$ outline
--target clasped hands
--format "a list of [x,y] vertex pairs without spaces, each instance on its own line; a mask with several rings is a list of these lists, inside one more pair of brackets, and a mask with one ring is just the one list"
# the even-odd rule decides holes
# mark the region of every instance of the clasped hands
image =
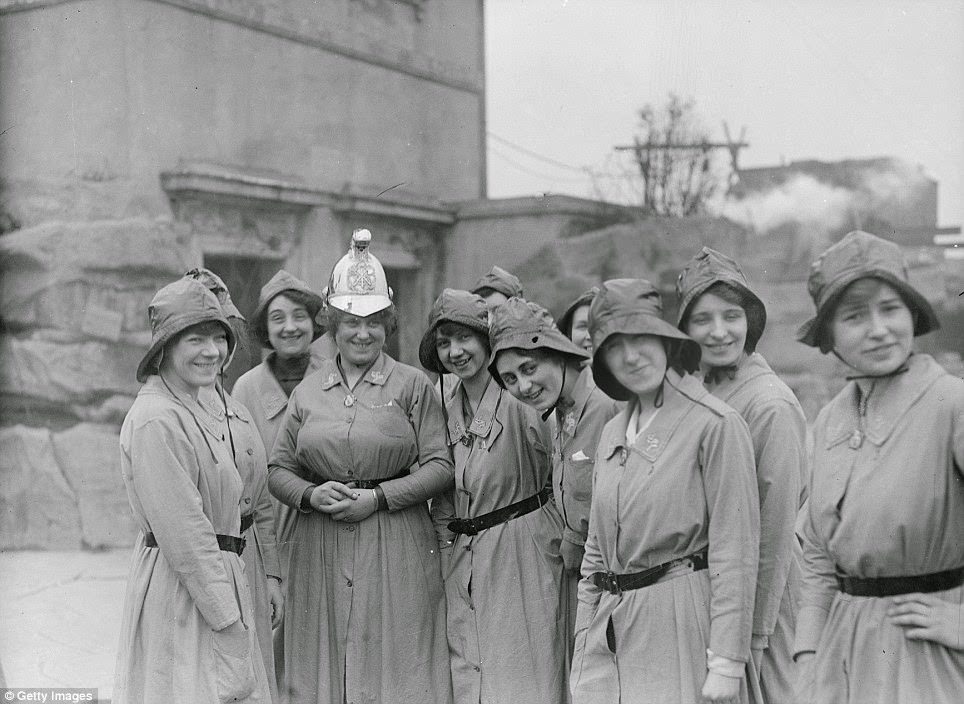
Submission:
[[373,514],[377,509],[377,501],[373,490],[354,488],[347,484],[335,481],[328,481],[319,485],[312,491],[309,501],[311,507],[317,511],[327,514],[334,520],[349,523],[353,523],[361,521]]

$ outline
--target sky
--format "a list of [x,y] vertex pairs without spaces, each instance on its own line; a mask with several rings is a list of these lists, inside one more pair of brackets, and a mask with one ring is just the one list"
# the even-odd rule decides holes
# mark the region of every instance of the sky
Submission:
[[939,183],[938,225],[959,226],[964,218],[964,0],[716,0],[485,0],[488,194],[495,198],[551,192],[593,197],[606,178],[588,176],[585,169],[613,173],[613,145],[631,143],[642,105],[665,105],[669,92],[694,99],[698,115],[714,139],[724,140],[722,123],[725,119],[735,137],[745,125],[748,147],[739,154],[741,167],[766,166],[804,159],[833,160],[893,155],[920,167]]

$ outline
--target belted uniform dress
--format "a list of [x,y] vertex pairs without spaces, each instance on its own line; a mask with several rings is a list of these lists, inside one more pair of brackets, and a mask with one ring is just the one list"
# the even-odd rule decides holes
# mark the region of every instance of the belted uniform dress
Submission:
[[[739,414],[709,394],[697,378],[666,370],[663,403],[649,426],[629,445],[625,435],[635,402],[605,425],[597,450],[589,529],[579,591],[576,637],[571,678],[575,704],[615,704],[619,703],[690,704],[701,701],[701,689],[707,674],[707,649],[728,659],[748,662],[759,542],[759,509],[751,440],[745,423]],[[693,571],[685,562],[651,586],[615,594],[599,588],[591,578],[594,573],[632,574],[688,556],[708,546],[708,569]],[[747,702],[748,693],[744,682],[738,701]]]
[[[186,394],[168,388],[157,375],[147,378],[124,422],[120,435],[122,473],[135,521],[142,534],[152,533],[159,547],[148,548],[142,536],[135,545],[125,601],[112,701],[122,704],[192,704],[227,701],[270,702],[269,684],[254,624],[252,597],[241,556],[219,549],[215,534],[238,536],[244,484],[235,464],[225,424]],[[248,630],[231,634],[220,632],[240,617]]]
[[381,483],[390,510],[376,512],[359,523],[340,522],[316,510],[293,514],[285,625],[285,686],[291,704],[395,704],[399,702],[451,703],[451,685],[445,629],[445,604],[437,539],[429,514],[427,500],[453,485],[453,469],[445,439],[442,408],[428,378],[422,372],[393,360],[383,352],[353,389],[346,388],[335,360],[327,360],[316,373],[309,374],[293,392],[269,464],[269,489],[287,505],[298,508],[306,488],[330,480],[346,482],[388,479],[415,467],[415,472]]
[[[816,703],[958,704],[964,696],[964,653],[933,642],[907,640],[902,629],[885,616],[893,597],[855,596],[840,591],[836,577],[877,578],[932,574],[964,566],[964,381],[945,372],[928,354],[912,354],[905,372],[875,381],[871,393],[860,402],[855,381],[850,383],[821,411],[814,425],[813,471],[803,531],[803,583],[796,639],[796,651],[815,650],[815,690],[809,700]],[[964,586],[934,593],[964,612]]]
[[753,353],[742,362],[732,375],[720,372],[705,382],[709,391],[741,414],[748,424],[753,443],[760,503],[760,562],[757,580],[753,629],[754,637],[762,640],[765,647],[761,663],[755,663],[760,690],[757,694],[760,704],[791,704],[794,694],[793,642],[800,585],[800,546],[794,535],[794,528],[801,503],[801,487],[807,479],[806,420],[798,401],[791,390],[772,370],[760,353]]
[[[565,660],[564,607],[561,603],[562,563],[558,553],[563,524],[553,501],[547,496],[548,502],[529,513],[470,535],[456,535],[445,576],[452,677],[456,704],[558,704],[563,700],[566,684],[564,674]],[[455,461],[454,514],[459,518],[474,518],[528,498],[549,487],[551,437],[548,428],[535,410],[521,403],[491,379],[473,416],[460,381],[447,400],[449,435]],[[445,507],[447,496],[432,507],[435,515],[451,513]]]

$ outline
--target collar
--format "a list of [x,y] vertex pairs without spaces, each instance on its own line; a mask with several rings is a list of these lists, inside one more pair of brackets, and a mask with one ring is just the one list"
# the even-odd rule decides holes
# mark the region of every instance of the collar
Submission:
[[471,435],[486,440],[488,445],[492,444],[501,432],[502,426],[495,417],[503,397],[503,391],[495,381],[490,378],[471,423],[465,429],[461,409],[465,392],[460,380],[449,397],[449,436],[451,444],[465,441]]
[[[168,384],[158,375],[151,375],[141,391],[158,393],[171,399],[193,416],[199,426],[216,438],[220,440],[224,439],[222,424],[224,420],[223,409],[218,408],[221,402],[214,388],[201,388],[197,400],[188,394]],[[214,410],[220,411],[215,415]]]
[[[866,411],[863,421],[863,436],[875,445],[880,446],[887,440],[898,424],[912,409],[916,403],[945,372],[930,355],[917,353],[906,361],[907,371],[899,374],[882,377],[875,381],[873,391],[866,399]],[[858,423],[858,407],[859,393],[856,381],[850,381],[838,395],[828,405],[825,425],[826,431],[826,447],[829,448],[849,439]]]
[[620,451],[629,451],[640,455],[650,462],[655,462],[685,417],[701,399],[709,394],[698,379],[690,375],[681,376],[672,369],[668,369],[664,378],[664,397],[663,404],[645,431],[638,436],[632,445],[627,445],[626,434],[631,416],[638,401],[630,401],[607,427],[608,434],[607,441],[603,449],[603,456],[608,459]]
[[[708,386],[714,386],[714,395],[725,401],[750,382],[759,377],[774,373],[760,353],[755,352],[743,359],[742,364],[712,369],[704,378],[704,383]],[[717,369],[726,371],[723,373],[710,376]]]
[[259,399],[268,419],[274,418],[286,409],[288,400],[280,384],[269,367],[270,359],[275,353],[271,352],[268,358],[258,367],[258,383]]
[[[571,436],[582,417],[590,397],[596,387],[592,376],[591,365],[582,369],[576,383],[570,404],[564,407],[560,404],[557,408],[557,428],[566,429],[566,433]],[[565,422],[571,414],[572,423]],[[574,429],[570,432],[566,427],[567,425]]]
[[[359,381],[363,381],[376,386],[384,386],[389,377],[397,364],[394,360],[382,351],[372,366]],[[342,383],[341,373],[337,365],[336,357],[324,360],[318,370],[321,380],[322,390],[328,390]]]

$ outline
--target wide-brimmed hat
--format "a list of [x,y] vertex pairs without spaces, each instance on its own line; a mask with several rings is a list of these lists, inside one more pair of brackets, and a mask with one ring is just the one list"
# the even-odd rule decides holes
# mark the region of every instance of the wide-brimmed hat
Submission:
[[746,341],[746,348],[750,351],[754,350],[765,328],[766,322],[766,308],[762,301],[751,289],[744,274],[735,260],[722,253],[704,246],[696,255],[685,264],[677,279],[676,290],[679,300],[678,325],[682,331],[689,316],[691,308],[700,296],[716,283],[723,283],[738,291],[746,301],[748,326]]
[[823,353],[831,351],[832,345],[825,328],[845,289],[860,278],[877,278],[895,288],[915,315],[914,335],[918,336],[939,328],[940,324],[929,302],[909,283],[906,265],[898,245],[864,231],[853,231],[824,251],[812,265],[807,287],[816,307],[816,315],[798,328],[797,339],[807,345],[820,348]]
[[571,338],[572,334],[572,327],[574,314],[580,307],[590,305],[598,292],[600,290],[598,286],[594,286],[583,293],[568,306],[557,322],[557,326],[564,335]]
[[204,268],[196,268],[184,273],[185,277],[197,280],[216,296],[225,314],[228,319],[236,319],[244,322],[245,318],[233,302],[231,298],[229,290],[223,280],[211,270]]
[[[261,336],[267,330],[266,319],[268,306],[277,296],[286,292],[297,292],[308,299],[307,307],[309,314],[314,320],[323,307],[323,298],[309,288],[308,284],[283,269],[277,272],[261,289],[257,306],[252,317],[255,331]],[[260,339],[261,344],[267,344],[267,339]]]
[[327,305],[359,317],[366,317],[391,306],[393,295],[381,263],[370,251],[372,235],[368,229],[355,229],[349,250],[334,266],[325,293]]
[[504,386],[496,367],[496,361],[500,352],[510,349],[518,349],[524,351],[546,349],[570,358],[579,363],[589,359],[589,355],[581,348],[573,344],[557,327],[550,313],[543,307],[518,297],[513,297],[492,309],[489,323],[490,359],[488,367],[491,374],[500,386]]
[[224,327],[228,340],[229,360],[237,344],[236,336],[217,298],[206,286],[196,279],[189,277],[185,277],[165,286],[156,293],[149,306],[148,312],[152,333],[151,345],[137,366],[136,377],[139,382],[144,382],[151,374],[156,373],[157,358],[166,344],[179,333],[194,325],[207,322],[217,322]]
[[466,291],[447,288],[443,290],[432,306],[428,321],[428,327],[422,337],[419,347],[419,360],[423,367],[438,374],[447,373],[438,356],[436,346],[436,332],[439,326],[447,322],[462,325],[480,334],[481,337],[487,340],[488,332],[487,318],[488,314],[484,299],[476,294]]
[[508,298],[516,297],[523,298],[523,290],[520,280],[513,274],[497,266],[493,266],[491,270],[480,278],[476,283],[471,290],[472,293],[479,293],[485,289],[489,289],[503,294]]
[[603,344],[611,336],[617,334],[639,334],[659,336],[674,341],[678,341],[679,349],[675,357],[666,359],[669,365],[679,367],[682,371],[694,372],[698,367],[701,356],[701,347],[694,340],[662,318],[662,296],[652,283],[643,279],[615,279],[604,282],[590,307],[589,326],[594,350],[592,368],[596,385],[615,400],[627,400],[633,398],[633,393],[618,382],[609,370],[603,355]]

